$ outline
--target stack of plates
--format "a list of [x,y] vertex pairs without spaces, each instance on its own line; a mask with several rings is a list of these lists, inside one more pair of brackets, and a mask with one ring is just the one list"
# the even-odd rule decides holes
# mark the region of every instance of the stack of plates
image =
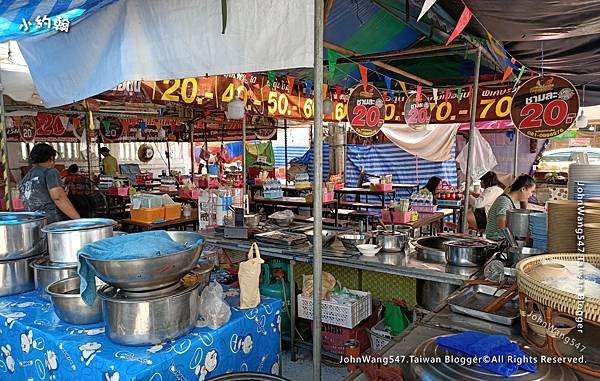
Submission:
[[533,242],[533,248],[539,249],[545,252],[547,251],[548,242],[547,213],[532,213],[529,217],[529,228],[531,233],[531,237]]
[[547,240],[549,253],[577,253],[577,240],[575,230],[577,226],[577,201],[571,200],[564,200],[560,201],[548,201],[548,207]]
[[600,197],[600,165],[593,165],[571,164],[569,168],[569,180],[568,184],[569,194],[569,199],[573,200],[577,199],[579,194],[583,194],[583,199],[588,199],[594,197]]
[[585,253],[592,253],[596,254],[600,253],[600,223],[584,223],[585,247]]

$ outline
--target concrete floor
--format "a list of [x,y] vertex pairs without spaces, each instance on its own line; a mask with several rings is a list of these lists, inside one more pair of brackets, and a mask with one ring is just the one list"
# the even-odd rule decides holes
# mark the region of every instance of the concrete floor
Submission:
[[[291,352],[287,350],[283,352],[282,361],[282,376],[292,381],[304,381],[312,379],[313,369],[312,355],[311,352],[300,351],[297,362],[291,362]],[[343,380],[349,373],[347,372],[346,367],[339,367],[329,366],[321,363],[321,368],[322,380],[333,381]]]

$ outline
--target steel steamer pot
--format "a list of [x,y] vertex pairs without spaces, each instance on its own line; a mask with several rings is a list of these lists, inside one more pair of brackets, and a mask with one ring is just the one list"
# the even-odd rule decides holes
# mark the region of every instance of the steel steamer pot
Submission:
[[0,212],[0,261],[26,258],[38,254],[43,254],[46,250],[46,244],[45,235],[42,230],[46,223],[46,218],[44,214],[40,213],[18,212]]
[[51,262],[66,263],[78,263],[77,252],[84,246],[89,243],[95,242],[113,236],[113,228],[117,223],[113,219],[91,218],[81,219],[57,222],[46,226],[42,230],[47,234],[48,246],[48,251]]

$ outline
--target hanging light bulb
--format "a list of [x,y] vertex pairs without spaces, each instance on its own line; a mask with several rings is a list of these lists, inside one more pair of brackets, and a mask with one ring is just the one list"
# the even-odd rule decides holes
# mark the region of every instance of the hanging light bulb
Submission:
[[323,113],[325,114],[329,114],[333,113],[333,103],[329,96],[327,96],[323,103]]
[[576,122],[576,127],[580,129],[583,128],[587,127],[588,123],[587,117],[584,114],[584,112],[582,108],[580,115],[577,117]]
[[239,97],[239,92],[236,90],[236,94],[233,100],[228,103],[226,115],[227,119],[232,119],[239,120],[243,118],[245,114],[245,109],[244,111],[245,106],[243,101]]

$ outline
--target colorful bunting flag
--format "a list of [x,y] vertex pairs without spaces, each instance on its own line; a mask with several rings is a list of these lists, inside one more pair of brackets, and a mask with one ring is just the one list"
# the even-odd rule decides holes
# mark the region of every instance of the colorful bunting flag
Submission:
[[499,48],[497,43],[493,40],[492,36],[488,31],[487,36],[488,40],[493,50],[500,58],[504,58],[506,57],[504,49],[501,49]]
[[407,90],[406,84],[402,81],[398,81],[398,82],[404,93],[407,99],[409,96]]
[[69,130],[69,122],[70,118],[66,116],[59,116],[61,123],[65,129],[65,130]]
[[384,76],[384,79],[388,93],[392,93],[391,84],[392,79],[390,77],[386,76]]
[[458,101],[459,103],[462,99],[462,89],[463,91],[462,87],[459,87],[457,90],[457,95]]
[[94,118],[92,112],[93,111],[89,111],[89,129],[91,130],[95,130],[96,128],[95,124],[94,123]]
[[328,84],[323,84],[322,89],[322,98],[325,99],[327,94],[328,88]]
[[425,0],[425,1],[419,15],[417,19],[417,21],[421,21],[420,20],[434,4],[437,1],[435,0]]
[[147,126],[146,125],[145,121],[140,121],[139,124],[140,129],[143,134]]
[[327,52],[328,58],[328,62],[329,80],[333,80],[335,73],[337,62],[339,55],[338,53],[330,49],[329,48]]
[[251,85],[252,73],[250,72],[248,73],[246,73],[245,76],[246,83],[249,85]]
[[102,122],[102,124],[106,133],[108,133],[110,128],[110,121],[106,119],[105,118]]
[[438,89],[434,88],[433,91],[433,96],[435,104],[437,104],[438,100]]
[[450,89],[446,89],[445,92],[445,94],[444,101],[447,102],[449,101],[450,91]]
[[276,77],[275,73],[273,71],[269,71],[267,73],[269,86],[272,90]]
[[336,88],[336,96],[338,101],[342,100],[341,99],[342,93],[342,86],[340,85],[336,85],[335,90]]
[[470,11],[468,7],[465,7],[456,25],[454,30],[450,36],[449,37],[445,45],[447,46],[457,37],[458,37],[468,24],[472,16],[472,12]]
[[[505,70],[504,73],[502,80],[502,82],[506,81],[509,78],[513,71],[513,67],[510,65],[508,65]],[[511,62],[513,63],[517,61],[513,58],[509,61],[513,61]]]
[[515,82],[513,89],[515,89],[518,85],[520,81],[522,76],[526,70],[525,66],[522,66],[519,71],[519,73]]
[[387,95],[388,95],[387,91],[382,91],[382,95],[384,102],[387,101]]
[[305,81],[306,95],[308,97],[312,96],[311,95],[312,90],[313,82],[312,80],[307,80]]
[[421,102],[422,92],[422,87],[421,85],[417,85],[416,90],[416,103],[420,103]]
[[473,93],[473,89],[472,85],[469,85],[469,87],[467,95],[469,98],[469,109],[471,109],[473,99],[474,99]]
[[367,75],[367,69],[366,67],[362,65],[358,65],[363,85],[363,90],[367,91],[366,90],[367,84],[368,84]]
[[291,93],[292,91],[295,79],[293,76],[289,75],[287,77],[288,88],[288,92]]

